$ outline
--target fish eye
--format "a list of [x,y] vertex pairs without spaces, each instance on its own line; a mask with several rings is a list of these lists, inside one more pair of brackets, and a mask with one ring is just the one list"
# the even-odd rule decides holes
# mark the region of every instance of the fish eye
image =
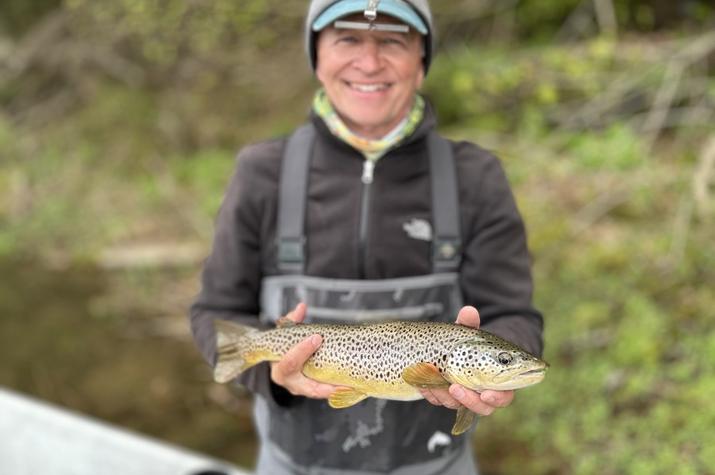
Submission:
[[497,358],[500,364],[505,365],[506,365],[510,364],[513,360],[513,356],[510,354],[506,352],[502,352],[497,355]]

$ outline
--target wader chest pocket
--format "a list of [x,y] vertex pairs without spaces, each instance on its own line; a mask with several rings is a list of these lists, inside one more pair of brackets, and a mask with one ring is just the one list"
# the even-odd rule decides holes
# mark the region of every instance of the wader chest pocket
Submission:
[[264,312],[261,318],[266,322],[273,322],[290,311],[300,302],[305,302],[308,307],[307,322],[346,323],[368,323],[393,320],[411,320],[454,321],[462,301],[457,282],[457,275],[446,273],[396,279],[374,280],[336,280],[293,275],[264,278],[261,299],[261,305]]

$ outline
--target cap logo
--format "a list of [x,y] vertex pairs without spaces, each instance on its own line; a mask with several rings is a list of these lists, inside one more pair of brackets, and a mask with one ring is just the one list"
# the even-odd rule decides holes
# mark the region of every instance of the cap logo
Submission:
[[371,22],[375,21],[377,17],[377,10],[380,0],[369,0],[366,8],[364,12],[364,15],[367,20]]

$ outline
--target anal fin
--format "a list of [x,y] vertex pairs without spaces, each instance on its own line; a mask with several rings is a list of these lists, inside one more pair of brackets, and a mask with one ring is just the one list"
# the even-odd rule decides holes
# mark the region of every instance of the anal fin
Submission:
[[368,395],[352,388],[342,387],[335,390],[329,397],[328,401],[330,406],[337,409],[346,408],[354,405],[367,398]]
[[450,384],[443,376],[435,365],[430,363],[422,362],[406,368],[402,373],[402,377],[404,381],[413,386],[420,388],[447,388]]
[[463,433],[470,429],[475,421],[477,420],[477,415],[465,407],[460,407],[457,412],[455,423],[451,431],[452,435],[458,435]]

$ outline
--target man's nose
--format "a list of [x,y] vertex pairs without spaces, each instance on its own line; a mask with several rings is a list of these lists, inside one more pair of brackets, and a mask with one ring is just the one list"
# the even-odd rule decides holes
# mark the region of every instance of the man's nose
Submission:
[[382,66],[382,60],[379,46],[377,42],[367,41],[363,46],[358,57],[356,58],[355,65],[365,73],[373,73],[380,70]]

